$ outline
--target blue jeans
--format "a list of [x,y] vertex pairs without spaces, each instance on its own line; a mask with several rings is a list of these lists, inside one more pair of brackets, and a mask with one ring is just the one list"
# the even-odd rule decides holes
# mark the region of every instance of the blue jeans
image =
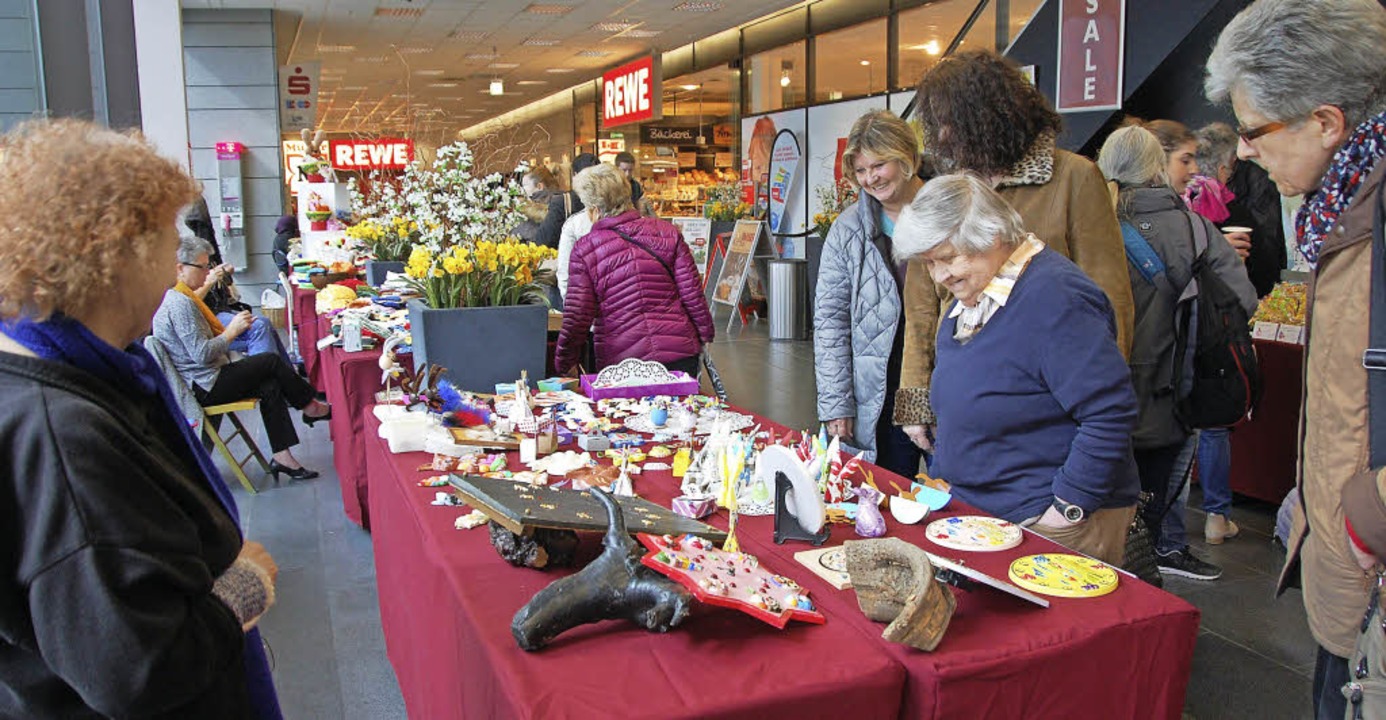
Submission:
[[1187,473],[1196,451],[1202,445],[1201,433],[1195,432],[1188,437],[1179,451],[1169,475],[1168,488],[1163,500],[1168,504],[1177,491],[1178,496],[1173,505],[1164,516],[1156,548],[1157,552],[1167,555],[1184,549],[1188,545],[1185,524],[1185,511],[1189,489],[1189,483],[1185,482]]
[[1350,673],[1349,660],[1335,655],[1319,645],[1313,679],[1314,720],[1338,720],[1346,716],[1347,702],[1341,691],[1342,686],[1348,682]]
[[[1151,497],[1145,508],[1144,519],[1154,535],[1157,552],[1167,555],[1185,549],[1187,545],[1184,516],[1187,485],[1181,492],[1179,486],[1183,481],[1185,471],[1192,460],[1197,444],[1197,435],[1190,435],[1184,443],[1154,448],[1136,449],[1134,455],[1141,478],[1142,489],[1149,493]],[[1176,499],[1171,497],[1174,492],[1179,492],[1180,497]]]
[[1226,428],[1202,429],[1197,454],[1198,458],[1199,478],[1203,493],[1203,511],[1212,514],[1228,515],[1233,495],[1230,486],[1230,465],[1231,461],[1230,438],[1230,430]]
[[[255,315],[249,328],[229,344],[229,349],[249,356],[272,353],[278,354],[292,366],[291,362],[276,331],[269,320],[263,316]],[[228,325],[237,313],[223,312],[216,315],[224,325]]]

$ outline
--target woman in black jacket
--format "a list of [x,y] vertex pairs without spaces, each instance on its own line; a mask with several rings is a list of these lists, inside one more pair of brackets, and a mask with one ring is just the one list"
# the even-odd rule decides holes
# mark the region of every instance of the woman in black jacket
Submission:
[[[273,601],[276,566],[262,545],[242,540],[234,502],[206,452],[183,418],[158,366],[136,341],[147,332],[173,270],[177,212],[198,194],[195,181],[136,134],[123,135],[80,120],[30,121],[3,138],[0,171],[0,351],[0,443],[9,458],[0,465],[0,632],[0,717],[68,718],[121,717],[278,719],[280,711],[256,623]],[[51,213],[58,206],[72,206],[73,212]]]

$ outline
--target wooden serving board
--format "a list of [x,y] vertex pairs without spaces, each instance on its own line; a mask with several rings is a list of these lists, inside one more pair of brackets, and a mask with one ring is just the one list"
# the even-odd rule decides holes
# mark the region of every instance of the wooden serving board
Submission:
[[[511,480],[452,474],[448,481],[464,501],[510,531],[520,535],[533,528],[569,529],[577,531],[606,532],[608,521],[604,507],[586,492],[546,486],[535,486]],[[616,496],[615,500],[622,509],[628,531],[633,534],[674,535],[691,534],[719,544],[726,540],[727,533],[704,523],[678,515],[672,511],[642,498]]]

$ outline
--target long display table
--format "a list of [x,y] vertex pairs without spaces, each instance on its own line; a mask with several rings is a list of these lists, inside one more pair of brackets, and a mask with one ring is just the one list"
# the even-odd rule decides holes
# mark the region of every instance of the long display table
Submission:
[[[509,566],[491,547],[486,529],[455,530],[454,521],[465,509],[431,505],[438,489],[417,486],[431,457],[424,453],[391,454],[376,434],[380,423],[370,414],[364,423],[370,513],[382,620],[387,648],[411,718],[762,717],[1025,717],[1180,718],[1200,614],[1185,601],[1127,576],[1110,596],[1084,600],[1053,599],[1046,610],[988,590],[962,591],[947,635],[933,654],[881,640],[883,627],[860,613],[853,591],[837,591],[791,558],[805,543],[773,544],[770,517],[742,517],[737,534],[744,550],[806,587],[829,620],[822,627],[793,623],[782,631],[739,613],[702,606],[670,634],[652,634],[625,622],[605,622],[564,633],[544,650],[530,654],[518,649],[509,629],[512,615],[538,591],[569,570],[540,571]],[[994,554],[949,552],[924,540],[923,526],[902,526],[887,514],[888,533],[1002,578],[1014,558],[1061,548],[1030,532],[1018,548]],[[667,507],[678,485],[666,470],[639,475],[634,486],[640,495]],[[857,537],[850,526],[834,526],[829,546]],[[582,560],[596,556],[599,537],[584,538]],[[956,501],[932,518],[970,512]],[[872,468],[881,487],[888,487],[889,472]],[[725,511],[708,520],[725,529]]]

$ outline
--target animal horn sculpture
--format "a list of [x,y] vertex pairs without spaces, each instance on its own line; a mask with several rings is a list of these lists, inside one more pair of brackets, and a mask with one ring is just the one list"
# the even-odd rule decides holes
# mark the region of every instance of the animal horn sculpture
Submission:
[[531,651],[542,649],[556,636],[577,626],[609,619],[626,619],[653,631],[664,632],[678,625],[688,614],[693,598],[685,589],[641,564],[645,550],[628,535],[621,509],[609,493],[593,487],[589,492],[606,508],[609,520],[602,554],[581,571],[555,581],[539,592],[516,613],[512,622],[512,634],[522,650]]

